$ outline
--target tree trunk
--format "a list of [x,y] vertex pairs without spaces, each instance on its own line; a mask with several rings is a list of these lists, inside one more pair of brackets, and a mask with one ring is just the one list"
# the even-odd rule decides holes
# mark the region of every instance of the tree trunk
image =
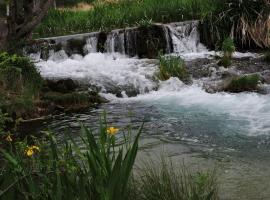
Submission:
[[11,0],[9,5],[10,7],[10,12],[8,17],[7,15],[7,24],[2,23],[2,25],[0,21],[0,50],[4,48],[12,51],[12,50],[17,48],[17,44],[30,38],[32,33],[35,28],[41,21],[47,13],[52,4],[54,0],[43,0],[35,6],[35,0]]

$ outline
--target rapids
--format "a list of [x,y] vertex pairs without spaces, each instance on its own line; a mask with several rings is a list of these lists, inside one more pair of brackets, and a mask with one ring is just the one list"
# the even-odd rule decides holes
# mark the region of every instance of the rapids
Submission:
[[[91,127],[97,128],[100,114],[106,109],[108,116],[108,123],[123,129],[131,123],[135,130],[145,121],[144,132],[141,141],[142,151],[151,155],[164,150],[168,152],[168,156],[178,161],[183,159],[194,168],[204,168],[217,166],[219,175],[221,178],[223,199],[267,199],[270,195],[269,185],[270,171],[266,166],[270,164],[270,99],[269,94],[264,95],[250,92],[235,94],[222,92],[210,94],[203,89],[203,79],[194,79],[192,85],[186,85],[176,78],[172,78],[166,81],[159,81],[155,78],[155,74],[158,70],[158,61],[153,59],[140,59],[123,54],[126,48],[123,33],[115,30],[110,34],[105,43],[106,53],[96,52],[97,39],[93,35],[88,39],[85,48],[88,54],[84,56],[76,54],[68,56],[65,51],[51,52],[48,60],[39,60],[39,54],[33,55],[38,61],[37,66],[44,78],[53,79],[71,78],[89,86],[89,90],[97,88],[101,95],[110,100],[110,102],[102,105],[96,109],[92,108],[80,113],[54,116],[54,118],[42,124],[37,130],[48,129],[54,130],[60,139],[67,129],[75,134],[80,127],[78,120]],[[209,51],[200,43],[198,32],[194,24],[173,24],[165,25],[167,37],[172,39],[173,52],[168,53],[177,54],[187,61],[196,61],[203,58],[214,62],[214,57],[218,52]],[[236,52],[233,58],[257,58],[258,54]],[[266,187],[257,187],[262,183]],[[145,158],[144,153],[140,157]],[[197,67],[201,67],[199,63]]]

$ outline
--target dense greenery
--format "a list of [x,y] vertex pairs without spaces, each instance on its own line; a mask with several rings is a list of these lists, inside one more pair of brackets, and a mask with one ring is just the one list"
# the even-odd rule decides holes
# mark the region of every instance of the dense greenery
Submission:
[[191,78],[187,70],[184,60],[179,57],[175,56],[160,56],[159,61],[159,71],[157,75],[159,79],[163,81],[166,80],[170,79],[172,77],[176,77],[180,79],[182,81],[186,83],[190,82]]
[[[112,127],[107,127],[106,118],[100,124],[98,133],[91,131],[82,125],[82,135],[83,146],[78,146],[71,136],[67,134],[63,145],[59,145],[58,141],[53,137],[51,133],[47,133],[44,140],[32,138],[21,142],[10,135],[3,136],[0,141],[0,198],[4,200],[9,199],[72,199],[119,200],[163,199],[204,200],[216,200],[217,185],[213,174],[201,173],[192,175],[186,172],[181,174],[173,173],[172,168],[162,163],[161,174],[158,168],[152,168],[144,167],[138,171],[140,175],[132,176],[132,171],[138,148],[138,140],[141,133],[141,128],[135,137],[129,128],[126,134],[123,133],[123,137],[116,136],[120,129]],[[121,137],[123,141],[119,140]]]
[[11,113],[16,110],[18,113],[22,110],[30,109],[35,99],[38,98],[41,87],[43,81],[39,73],[36,69],[35,66],[29,58],[23,56],[15,55],[11,55],[7,53],[0,53],[0,95],[1,93],[0,102],[0,108],[6,112]]
[[268,21],[269,19],[270,5],[268,0],[226,0],[216,0],[216,7],[204,20],[204,29],[205,39],[208,44],[216,45],[216,47],[220,47],[220,44],[229,36],[233,37],[237,43],[237,46],[244,47],[256,46],[263,48],[270,46],[269,41],[269,33],[268,35],[269,27]]
[[87,11],[57,10],[51,10],[40,26],[36,29],[36,37],[52,36],[76,33],[103,30],[110,30],[116,28],[122,28],[130,26],[135,26],[142,21],[163,22],[181,21],[183,20],[200,19],[205,16],[215,8],[214,0],[169,0],[171,1],[150,0],[136,1],[122,0],[115,3],[102,3],[98,2],[94,4],[94,8]]

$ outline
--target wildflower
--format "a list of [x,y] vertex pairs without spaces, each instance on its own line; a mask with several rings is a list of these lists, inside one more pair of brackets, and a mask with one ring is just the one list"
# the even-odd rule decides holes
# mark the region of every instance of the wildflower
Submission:
[[6,138],[6,141],[11,142],[14,140],[12,138],[9,134]]
[[107,134],[112,135],[110,136],[114,136],[116,134],[118,134],[116,133],[120,130],[118,129],[113,127],[109,127],[108,129],[107,127]]
[[27,150],[26,148],[25,153],[28,157],[32,157],[35,153],[40,151],[40,148],[37,146],[33,145],[29,147],[27,147]]

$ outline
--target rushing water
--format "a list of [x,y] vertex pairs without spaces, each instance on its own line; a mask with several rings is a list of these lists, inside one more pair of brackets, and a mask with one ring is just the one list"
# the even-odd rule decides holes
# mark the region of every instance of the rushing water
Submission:
[[[75,134],[80,127],[78,120],[84,122],[87,126],[94,127],[98,125],[99,117],[103,110],[107,111],[109,124],[122,128],[131,123],[136,130],[145,121],[144,132],[141,142],[147,153],[159,152],[164,148],[172,158],[179,160],[184,159],[196,168],[204,168],[217,166],[221,180],[222,189],[221,193],[224,199],[270,199],[270,169],[266,166],[270,166],[270,100],[269,95],[263,95],[255,93],[242,93],[238,94],[222,93],[208,94],[203,88],[200,80],[194,80],[193,85],[186,85],[176,78],[172,78],[166,81],[158,81],[153,78],[157,70],[157,60],[131,58],[117,53],[98,53],[92,48],[96,41],[92,39],[87,44],[89,54],[85,56],[75,55],[69,57],[63,52],[53,53],[48,61],[39,61],[38,67],[43,77],[50,78],[71,78],[100,88],[100,94],[111,101],[95,109],[91,108],[80,113],[56,116],[42,125],[41,129],[46,128],[52,129],[61,137],[66,130],[72,130]],[[187,36],[180,34],[186,32],[180,28],[170,26],[173,41],[174,53],[180,54],[185,60],[193,60],[199,58],[211,57],[215,53],[207,51],[198,41],[198,33],[192,29]],[[106,43],[111,52],[114,52],[115,41],[121,40],[121,35],[113,33]],[[234,57],[249,56],[254,56],[254,54],[243,54],[237,53]],[[115,91],[120,91],[122,97],[117,96]],[[124,51],[120,44],[120,52]]]

